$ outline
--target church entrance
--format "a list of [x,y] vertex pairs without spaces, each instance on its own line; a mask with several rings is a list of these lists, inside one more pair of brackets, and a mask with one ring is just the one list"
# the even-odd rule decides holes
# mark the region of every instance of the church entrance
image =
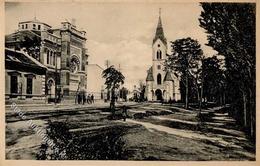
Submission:
[[162,96],[162,91],[159,89],[158,89],[155,91],[156,99],[157,100],[161,101],[163,99]]

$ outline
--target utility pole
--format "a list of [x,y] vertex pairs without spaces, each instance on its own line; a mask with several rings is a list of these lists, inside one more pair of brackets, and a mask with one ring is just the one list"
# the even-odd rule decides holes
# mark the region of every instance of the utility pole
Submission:
[[121,71],[121,67],[119,62],[119,68],[118,69],[120,73]]
[[56,50],[54,55],[55,57],[55,106],[57,103],[57,51]]

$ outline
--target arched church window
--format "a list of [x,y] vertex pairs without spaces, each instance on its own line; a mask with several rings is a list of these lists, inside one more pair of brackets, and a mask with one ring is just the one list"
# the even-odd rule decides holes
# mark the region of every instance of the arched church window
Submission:
[[157,53],[157,59],[161,59],[162,58],[162,54],[161,50],[158,50]]
[[160,72],[157,76],[157,84],[160,85],[161,85],[161,76]]

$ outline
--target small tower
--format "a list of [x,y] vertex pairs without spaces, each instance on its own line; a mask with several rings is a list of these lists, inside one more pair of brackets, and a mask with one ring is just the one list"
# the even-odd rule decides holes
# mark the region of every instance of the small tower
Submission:
[[152,71],[152,67],[151,66],[147,72],[146,83],[146,87],[145,91],[146,93],[146,97],[148,101],[152,101],[153,99],[153,84],[154,80]]
[[174,94],[173,96],[174,92],[174,81],[172,77],[170,72],[168,71],[167,71],[165,76],[164,79],[164,88],[165,86],[164,98],[166,101],[173,100],[174,98]]

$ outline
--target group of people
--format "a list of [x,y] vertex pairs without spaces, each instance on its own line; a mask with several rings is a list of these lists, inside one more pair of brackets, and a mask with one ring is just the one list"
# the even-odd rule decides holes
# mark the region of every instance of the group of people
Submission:
[[87,102],[89,104],[95,103],[94,102],[94,96],[95,95],[91,94],[86,95],[86,93],[78,93],[76,97],[77,104],[83,104],[83,105]]

